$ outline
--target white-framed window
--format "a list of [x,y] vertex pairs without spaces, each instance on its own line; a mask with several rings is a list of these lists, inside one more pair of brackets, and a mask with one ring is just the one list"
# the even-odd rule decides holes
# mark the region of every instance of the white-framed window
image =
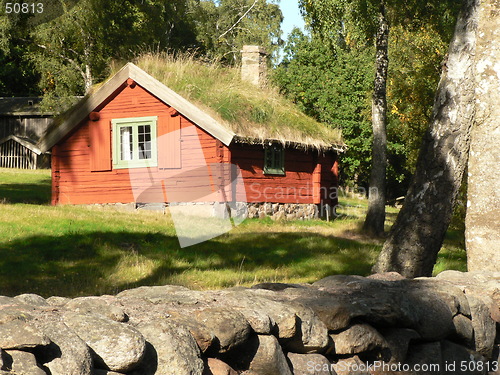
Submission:
[[153,167],[157,166],[157,115],[150,117],[144,117],[112,119],[113,135],[113,165],[114,169],[127,168]]

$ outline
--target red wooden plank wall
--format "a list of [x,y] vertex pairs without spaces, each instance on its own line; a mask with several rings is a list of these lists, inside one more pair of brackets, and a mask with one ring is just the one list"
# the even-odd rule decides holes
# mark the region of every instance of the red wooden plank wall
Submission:
[[[135,184],[139,181],[144,184],[143,188],[150,186],[152,182],[164,178],[167,190],[172,191],[178,183],[176,175],[181,174],[183,178],[196,179],[197,170],[182,175],[183,171],[205,165],[205,161],[216,163],[218,152],[217,143],[215,139],[182,116],[171,116],[171,108],[149,93],[137,84],[134,88],[127,86],[99,110],[100,116],[99,124],[107,124],[109,131],[105,135],[111,137],[111,120],[115,118],[158,116],[159,127],[166,123],[169,130],[180,128],[182,136],[181,142],[173,145],[159,145],[159,159],[171,166],[183,168],[162,171],[157,168],[131,170]],[[104,170],[107,166],[104,161],[91,162],[91,155],[102,155],[110,152],[103,143],[108,142],[101,138],[98,142],[103,148],[96,151],[90,140],[92,135],[104,133],[103,129],[91,128],[97,123],[87,120],[78,126],[68,137],[53,148],[54,154],[52,167],[53,183],[53,203],[67,204],[114,203],[125,203],[134,202],[129,169]],[[161,151],[172,150],[181,154],[176,159],[174,155],[165,156]],[[162,186],[159,184],[151,189],[160,189],[161,195]],[[201,145],[203,150],[193,151]],[[91,165],[94,170],[101,171],[91,171]]]

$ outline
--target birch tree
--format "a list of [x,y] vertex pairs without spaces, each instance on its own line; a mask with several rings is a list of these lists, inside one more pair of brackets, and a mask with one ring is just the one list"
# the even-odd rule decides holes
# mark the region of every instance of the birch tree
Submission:
[[476,124],[472,130],[468,169],[468,204],[466,218],[466,245],[469,271],[487,270],[494,271],[500,271],[500,196],[498,171],[500,163],[500,107],[499,103],[500,97],[500,2],[491,0],[482,0],[479,12],[479,23],[477,35],[476,62],[476,88],[475,92],[476,106]]
[[423,141],[412,183],[406,196],[405,203],[398,216],[373,270],[377,272],[396,271],[407,277],[430,276],[435,263],[451,218],[454,204],[467,163],[470,143],[470,133],[474,122],[475,108],[475,56],[479,0],[464,0],[463,8],[459,16],[435,99],[432,118]]
[[438,23],[453,7],[454,0],[435,2],[416,0],[301,0],[301,5],[313,29],[318,32],[327,40],[334,44],[341,42],[349,44],[351,40],[360,39],[375,41],[376,53],[374,62],[375,72],[374,86],[372,98],[372,127],[373,133],[372,156],[372,165],[369,186],[369,205],[364,224],[364,230],[373,235],[380,236],[384,234],[386,191],[387,148],[387,134],[386,130],[387,110],[387,85],[389,60],[388,47],[390,25],[401,24],[411,27],[416,27],[423,22],[434,24]]

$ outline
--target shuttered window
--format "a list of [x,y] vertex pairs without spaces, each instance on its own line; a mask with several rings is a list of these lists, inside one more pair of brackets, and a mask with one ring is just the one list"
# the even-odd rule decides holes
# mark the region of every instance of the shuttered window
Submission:
[[264,174],[285,175],[284,154],[285,154],[283,145],[275,143],[265,146],[264,169]]
[[112,120],[113,130],[113,165],[114,169],[127,168],[153,167],[157,166],[157,117],[141,117],[135,118],[116,119]]

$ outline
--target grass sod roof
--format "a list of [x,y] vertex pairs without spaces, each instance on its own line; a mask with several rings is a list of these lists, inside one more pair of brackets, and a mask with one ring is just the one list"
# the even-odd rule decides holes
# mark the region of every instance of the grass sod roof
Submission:
[[259,88],[240,80],[240,69],[224,67],[217,63],[202,63],[187,55],[174,57],[166,54],[145,54],[136,59],[135,64],[156,79],[204,111],[228,129],[236,134],[236,141],[254,143],[263,143],[270,140],[277,141],[297,147],[324,150],[333,148],[342,151],[345,147],[340,131],[318,122],[302,113],[293,103],[280,94],[276,88],[270,86]]
[[334,129],[318,122],[302,113],[294,104],[279,93],[277,89],[271,86],[259,88],[240,79],[240,69],[224,67],[217,63],[204,63],[196,60],[190,55],[173,56],[165,54],[146,54],[137,58],[134,64],[127,64],[122,67],[115,64],[109,79],[93,86],[85,98],[55,119],[39,142],[39,147],[44,151],[48,150],[66,135],[108,96],[112,94],[128,77],[145,84],[145,88],[167,103],[186,115],[197,124],[227,145],[232,141],[259,144],[271,141],[275,141],[298,148],[324,151],[334,149],[341,152],[346,149],[339,129]]

